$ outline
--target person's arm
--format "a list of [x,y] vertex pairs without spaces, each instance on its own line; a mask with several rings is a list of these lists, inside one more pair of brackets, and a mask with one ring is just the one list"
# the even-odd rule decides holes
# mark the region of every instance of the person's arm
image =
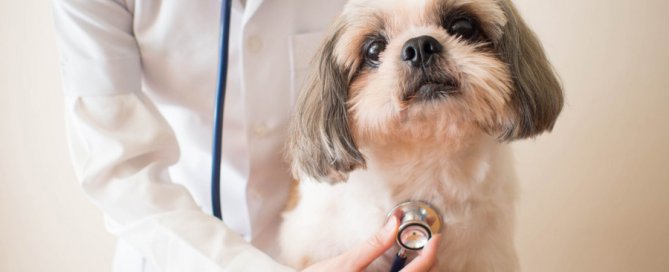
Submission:
[[[133,18],[122,0],[54,0],[54,12],[61,53],[61,66],[65,95],[65,108],[70,151],[77,176],[87,197],[105,213],[109,231],[129,242],[162,271],[291,271],[251,245],[217,219],[202,212],[186,189],[171,180],[167,168],[179,159],[179,148],[171,128],[148,98],[142,93],[140,53],[133,32]],[[371,262],[392,246],[397,230],[396,222],[369,240],[341,255],[314,265],[311,271],[361,271]],[[414,263],[415,268],[431,267],[434,262],[434,251],[427,251],[432,253]],[[428,271],[409,267],[407,271]]]
[[53,3],[61,55],[61,66],[65,92],[67,126],[71,154],[77,176],[87,197],[106,214],[108,229],[137,248],[162,271],[278,271],[289,270],[249,244],[218,220],[202,212],[186,189],[172,181],[166,169],[179,158],[177,142],[171,128],[152,104],[142,93],[140,53],[133,32],[133,19],[123,1],[99,0],[58,0]]

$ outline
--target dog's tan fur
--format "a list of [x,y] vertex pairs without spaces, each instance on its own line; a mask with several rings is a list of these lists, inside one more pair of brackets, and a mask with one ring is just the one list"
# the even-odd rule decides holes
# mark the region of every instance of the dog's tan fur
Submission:
[[[538,41],[509,0],[351,0],[338,20],[317,57],[309,83],[299,97],[288,149],[295,176],[304,180],[300,187],[301,197],[296,209],[287,214],[283,234],[294,239],[297,233],[318,241],[318,230],[296,230],[319,225],[317,208],[321,207],[336,220],[355,217],[360,222],[373,222],[383,215],[380,211],[406,199],[426,200],[439,208],[452,224],[445,240],[448,246],[441,251],[451,263],[442,266],[443,271],[514,271],[517,267],[513,245],[513,200],[515,196],[514,177],[503,142],[530,137],[552,129],[563,104],[561,86]],[[433,65],[439,73],[458,83],[456,92],[441,99],[422,101],[412,95],[416,92],[409,83],[418,72],[399,57],[407,41],[418,36],[431,36],[443,47]],[[320,241],[330,246],[309,245],[284,247],[288,259],[316,261],[336,253],[357,240],[343,235],[345,241]],[[470,42],[444,30],[444,17],[466,14],[475,18],[485,39]],[[385,36],[387,44],[379,59],[380,66],[373,68],[365,66],[363,43],[373,35]],[[363,235],[374,229],[354,224],[340,227]],[[356,217],[350,206],[360,207],[363,218]],[[338,182],[347,181],[345,185],[316,184],[322,181]],[[366,199],[349,198],[355,194]],[[337,237],[338,229],[329,238]]]

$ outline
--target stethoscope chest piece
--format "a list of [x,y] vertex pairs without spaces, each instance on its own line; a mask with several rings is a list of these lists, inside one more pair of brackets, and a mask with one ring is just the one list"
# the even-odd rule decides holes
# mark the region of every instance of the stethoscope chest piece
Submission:
[[395,206],[388,214],[388,218],[394,216],[399,219],[400,223],[397,238],[397,242],[403,249],[410,250],[421,250],[427,243],[434,233],[438,233],[442,227],[441,217],[433,207],[426,203],[421,201],[408,201]]

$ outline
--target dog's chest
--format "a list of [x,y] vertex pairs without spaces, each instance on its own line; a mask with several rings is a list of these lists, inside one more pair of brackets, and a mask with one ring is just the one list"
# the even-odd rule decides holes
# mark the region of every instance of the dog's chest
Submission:
[[[284,260],[289,264],[297,267],[336,256],[366,240],[382,227],[386,220],[386,215],[395,205],[408,200],[421,200],[429,203],[437,209],[443,217],[444,227],[441,233],[443,237],[439,252],[440,259],[448,259],[448,263],[441,263],[439,271],[463,271],[462,267],[473,268],[466,271],[478,271],[469,264],[490,262],[479,258],[487,254],[472,255],[471,252],[483,252],[497,248],[504,249],[504,253],[495,252],[492,256],[513,256],[512,234],[504,222],[511,222],[512,210],[512,190],[506,187],[513,187],[504,176],[505,171],[500,171],[487,160],[478,160],[478,162],[464,165],[454,172],[446,167],[421,168],[421,166],[389,168],[385,172],[373,167],[351,172],[348,182],[333,185],[309,180],[300,183],[300,199],[295,209],[285,214],[281,237]],[[373,265],[371,271],[386,271],[395,249]]]

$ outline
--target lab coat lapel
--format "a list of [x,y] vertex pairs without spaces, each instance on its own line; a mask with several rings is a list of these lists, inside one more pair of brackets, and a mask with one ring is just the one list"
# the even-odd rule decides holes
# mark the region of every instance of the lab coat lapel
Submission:
[[[244,9],[244,5],[241,0],[231,0],[232,2],[232,9],[235,10],[242,12]],[[223,5],[223,0],[216,0],[222,5]]]
[[255,13],[265,1],[266,0],[246,0],[246,3],[244,15],[244,23],[246,23],[252,18]]

